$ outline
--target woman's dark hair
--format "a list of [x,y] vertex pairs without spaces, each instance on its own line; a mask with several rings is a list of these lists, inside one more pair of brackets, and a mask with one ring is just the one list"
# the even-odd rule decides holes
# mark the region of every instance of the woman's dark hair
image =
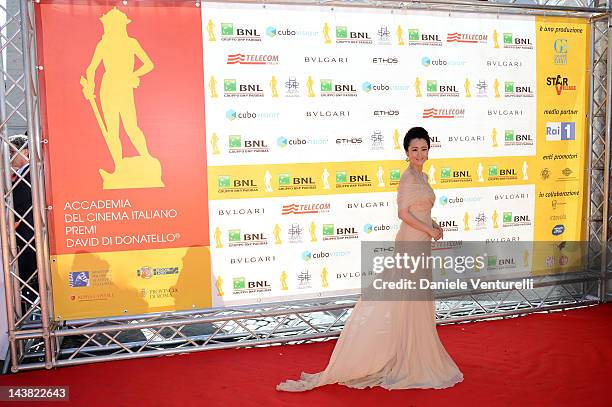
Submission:
[[416,139],[424,139],[427,143],[429,149],[430,147],[430,138],[427,131],[421,127],[414,127],[409,129],[404,138],[403,142],[404,150],[408,150],[411,140]]

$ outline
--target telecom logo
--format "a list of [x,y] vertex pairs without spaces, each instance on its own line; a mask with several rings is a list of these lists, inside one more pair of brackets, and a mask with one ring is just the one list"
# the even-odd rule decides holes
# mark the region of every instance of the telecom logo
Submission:
[[524,37],[516,36],[512,33],[503,33],[503,49],[533,49],[532,39]]
[[323,203],[296,204],[296,203],[284,205],[282,206],[281,215],[292,215],[313,214],[328,213],[331,207],[331,203],[327,202]]
[[256,42],[261,41],[261,36],[256,29],[252,28],[234,27],[234,23],[221,23],[221,40],[225,41]]
[[353,31],[349,30],[347,26],[336,26],[336,43],[341,44],[372,44],[372,38],[368,32],[358,31]]
[[425,33],[421,33],[419,29],[408,29],[408,46],[442,46],[443,42],[438,34]]
[[442,108],[440,109],[431,107],[433,108],[424,108],[422,117],[426,119],[432,118],[435,119],[446,119],[463,118],[465,115],[465,109],[461,108]]
[[487,43],[488,39],[488,34],[473,34],[454,32],[447,34],[447,43],[468,44],[472,44]]
[[554,41],[553,46],[553,50],[554,52],[553,57],[553,61],[555,65],[567,65],[568,59],[568,51],[569,49],[568,44],[568,40],[559,38]]
[[459,97],[459,92],[456,86],[454,85],[445,84],[441,83],[439,84],[437,80],[427,80],[427,84],[426,93],[428,97]]
[[245,139],[240,135],[229,135],[228,140],[229,147],[228,149],[229,153],[246,153],[265,152],[269,152],[269,146],[267,146],[264,140],[258,139]]
[[504,97],[533,97],[534,94],[530,86],[524,86],[518,85],[512,81],[504,82]]
[[279,55],[267,54],[246,54],[239,53],[235,54],[228,54],[227,59],[227,64],[230,65],[238,64],[253,65],[277,65],[279,62]]
[[563,141],[576,140],[575,122],[547,122],[546,125],[546,141]]
[[334,81],[330,79],[320,79],[320,89],[321,97],[357,97],[357,91],[356,87],[352,84],[346,83],[334,83]]

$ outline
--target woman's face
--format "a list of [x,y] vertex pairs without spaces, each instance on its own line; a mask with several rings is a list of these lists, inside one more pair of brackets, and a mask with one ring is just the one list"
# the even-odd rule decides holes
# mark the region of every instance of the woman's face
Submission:
[[428,152],[429,148],[425,139],[411,139],[410,143],[406,152],[408,158],[410,162],[420,166],[424,165],[428,158]]

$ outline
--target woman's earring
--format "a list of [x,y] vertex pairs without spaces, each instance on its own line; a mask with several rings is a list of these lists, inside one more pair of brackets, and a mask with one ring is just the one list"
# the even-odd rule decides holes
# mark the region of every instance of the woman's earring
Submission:
[[407,162],[411,162],[410,161],[409,157],[406,157],[405,161]]

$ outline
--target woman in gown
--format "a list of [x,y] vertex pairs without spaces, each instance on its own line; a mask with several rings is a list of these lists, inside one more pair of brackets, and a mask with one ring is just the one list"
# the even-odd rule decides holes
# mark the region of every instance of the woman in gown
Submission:
[[[369,301],[362,298],[357,302],[337,342],[326,369],[316,374],[302,373],[299,380],[288,380],[277,385],[277,390],[295,392],[305,391],[327,384],[337,383],[354,388],[361,388],[380,386],[386,389],[433,388],[439,389],[453,386],[463,380],[463,375],[444,348],[437,334],[435,320],[435,303],[430,295],[429,300]],[[423,165],[427,159],[430,146],[430,139],[426,130],[417,126],[407,132],[403,143],[410,165],[401,177],[397,192],[398,216],[402,222],[395,242],[412,241],[424,242],[442,238],[442,230],[431,218],[431,209],[435,200],[435,195],[423,171]]]

